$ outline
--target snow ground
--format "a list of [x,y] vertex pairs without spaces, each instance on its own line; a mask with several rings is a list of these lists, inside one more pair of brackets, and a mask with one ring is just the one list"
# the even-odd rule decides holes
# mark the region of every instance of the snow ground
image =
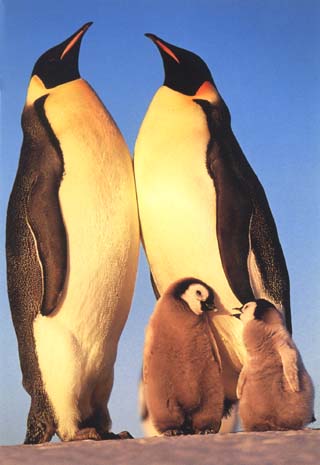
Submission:
[[207,436],[188,436],[169,438],[165,437],[115,441],[84,441],[65,443],[50,443],[33,446],[0,446],[0,461],[1,465],[69,465],[217,465],[316,465],[320,463],[320,430],[307,429],[302,431],[219,434]]

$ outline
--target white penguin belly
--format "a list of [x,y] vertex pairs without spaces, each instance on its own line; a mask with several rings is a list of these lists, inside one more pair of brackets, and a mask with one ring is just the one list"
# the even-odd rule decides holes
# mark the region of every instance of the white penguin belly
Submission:
[[[216,232],[216,195],[213,181],[208,174],[206,166],[206,153],[209,135],[204,112],[199,105],[182,95],[162,86],[153,100],[140,130],[135,149],[135,173],[140,219],[145,249],[156,286],[161,294],[173,281],[190,276],[198,278],[211,285],[215,293],[215,302],[222,313],[214,315],[214,324],[219,330],[220,335],[230,347],[231,356],[237,366],[242,366],[239,362],[243,353],[239,322],[230,321],[229,311],[240,304],[230,287],[224,272],[221,260]],[[160,117],[162,106],[164,117]],[[239,350],[233,348],[238,346]]]
[[[114,356],[116,334],[108,341],[110,331],[120,331],[129,310],[128,301],[124,296],[133,286],[133,282],[126,282],[127,267],[130,256],[131,228],[124,215],[123,207],[131,214],[126,205],[127,199],[135,193],[129,191],[120,179],[131,174],[120,165],[112,167],[114,180],[105,180],[106,173],[102,166],[111,166],[112,160],[94,160],[88,164],[80,160],[80,155],[74,164],[77,153],[70,160],[66,160],[65,167],[66,174],[60,188],[59,196],[68,238],[68,279],[64,301],[56,315],[57,319],[63,321],[75,334],[87,359],[87,370],[90,370],[90,357],[95,364],[99,361],[101,365],[105,365],[105,356],[113,366],[111,349]],[[72,148],[72,140],[69,147],[65,143],[64,151]],[[117,186],[117,194],[113,192],[113,186]],[[85,156],[92,156],[87,151]],[[110,347],[105,347],[106,342]]]
[[[193,276],[203,280],[212,286],[221,305],[227,309],[239,304],[228,283],[222,266],[216,233],[216,195],[213,181],[210,177],[206,168],[206,153],[209,136],[205,116],[200,106],[190,100],[186,105],[184,96],[165,88],[161,88],[151,105],[138,137],[135,152],[135,169],[139,211],[143,236],[147,255],[156,284],[161,294],[174,280],[189,276]],[[160,116],[153,109],[158,98],[163,99],[163,93],[170,93],[170,106],[173,102],[177,105],[160,121],[156,121]]]
[[[64,86],[48,97],[47,116],[60,143],[64,159],[65,172],[59,191],[59,199],[68,239],[68,274],[61,303],[51,317],[39,317],[34,325],[47,326],[46,335],[35,328],[37,346],[41,353],[48,352],[51,343],[56,357],[61,363],[55,364],[59,370],[64,369],[74,392],[75,401],[78,405],[81,417],[85,419],[91,412],[90,397],[99,383],[105,383],[104,402],[108,400],[112,384],[114,363],[118,340],[129,311],[133,292],[138,258],[139,236],[138,218],[131,158],[126,145],[115,124],[89,86],[82,79]],[[62,379],[61,393],[57,393],[57,375],[48,373],[46,361],[42,362],[43,355],[39,354],[39,363],[48,392],[56,412],[63,410],[65,401],[57,400],[65,395],[62,391],[69,388]],[[68,99],[70,112],[55,114],[55,108],[61,108],[63,99]],[[70,85],[67,96],[63,90]],[[60,339],[60,347],[54,340]],[[53,340],[47,341],[51,334]],[[71,430],[72,426],[65,428]]]

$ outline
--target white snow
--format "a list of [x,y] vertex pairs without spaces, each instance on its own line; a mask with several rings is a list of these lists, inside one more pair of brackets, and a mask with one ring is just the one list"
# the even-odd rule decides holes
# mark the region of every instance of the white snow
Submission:
[[162,437],[156,438],[96,442],[92,441],[84,441],[64,443],[50,443],[33,446],[0,446],[0,464],[5,465],[72,465],[194,465],[314,465],[320,463],[320,430],[307,429],[302,431],[220,434],[205,436],[188,436],[169,438]]

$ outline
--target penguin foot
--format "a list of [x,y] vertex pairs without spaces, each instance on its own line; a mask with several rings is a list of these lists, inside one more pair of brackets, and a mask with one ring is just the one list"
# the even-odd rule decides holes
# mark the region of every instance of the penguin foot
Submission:
[[121,438],[119,439],[134,439],[134,437],[127,431],[123,431],[119,433],[118,432],[118,436]]
[[95,428],[85,428],[78,430],[75,435],[72,439],[72,441],[85,440],[97,440],[97,441],[102,439],[100,435],[97,432]]
[[177,429],[169,429],[171,430],[166,430],[163,434],[168,437],[174,436],[178,436],[183,435],[185,434],[183,430]]
[[101,433],[101,439],[104,440],[118,440],[129,439],[133,439],[133,436],[127,431],[123,431],[117,434],[116,434],[112,432],[105,432]]
[[39,444],[51,441],[52,436],[56,433],[56,429],[53,418],[50,418],[50,415],[46,415],[46,411],[39,414],[37,413],[34,414],[33,411],[34,407],[32,406],[28,416],[26,438],[25,436],[24,444]]
[[52,437],[55,433],[55,429],[54,427],[48,428],[42,428],[44,427],[38,425],[38,428],[34,428],[32,429],[28,428],[24,442],[25,445],[32,444],[41,444],[46,442],[50,442],[50,441]]
[[210,428],[203,430],[195,431],[195,434],[205,435],[212,434],[216,434],[218,430],[215,428]]

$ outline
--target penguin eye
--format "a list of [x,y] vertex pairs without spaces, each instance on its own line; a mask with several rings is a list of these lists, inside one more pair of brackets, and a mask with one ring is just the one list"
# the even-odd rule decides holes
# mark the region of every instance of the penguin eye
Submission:
[[200,290],[196,290],[196,295],[200,297],[202,296],[201,291]]

